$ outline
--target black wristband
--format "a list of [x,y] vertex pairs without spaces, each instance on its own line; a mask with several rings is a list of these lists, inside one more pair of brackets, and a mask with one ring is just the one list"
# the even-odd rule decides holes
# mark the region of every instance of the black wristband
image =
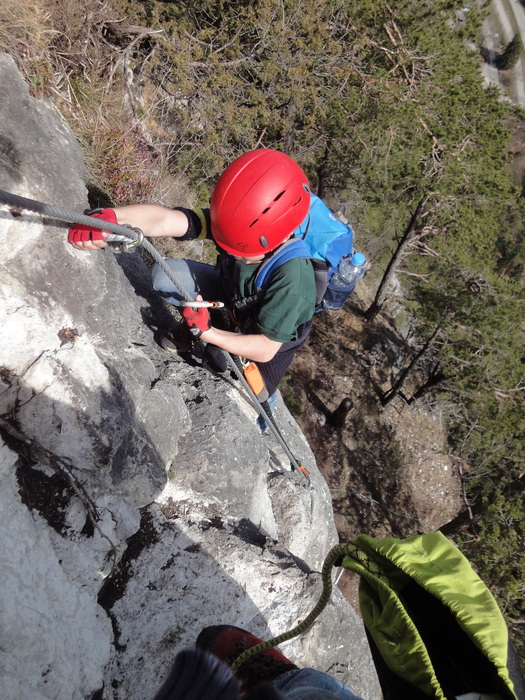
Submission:
[[182,212],[188,220],[188,228],[186,233],[182,236],[178,237],[178,241],[193,240],[200,236],[202,231],[202,223],[200,218],[196,212],[190,209],[179,207],[174,207],[174,210]]

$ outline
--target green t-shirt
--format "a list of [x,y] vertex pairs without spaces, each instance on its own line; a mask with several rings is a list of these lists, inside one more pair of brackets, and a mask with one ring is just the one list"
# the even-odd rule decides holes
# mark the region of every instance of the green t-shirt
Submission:
[[[314,271],[310,259],[300,258],[293,258],[274,270],[258,308],[254,331],[262,334],[275,341],[284,343],[297,338],[297,327],[312,319],[315,309],[316,292]],[[259,265],[250,265],[243,262],[240,266],[240,276],[239,280],[240,292],[242,296],[251,296],[255,290],[254,285]]]
[[[255,314],[255,322],[243,332],[260,333],[275,341],[284,343],[296,339],[298,328],[313,317],[315,310],[316,288],[314,271],[310,260],[305,258],[293,258],[274,270]],[[207,239],[214,240],[209,219],[209,209],[199,209],[191,210],[176,208],[185,212],[188,218],[188,233],[178,240]],[[239,290],[241,297],[251,297],[255,292],[255,281],[259,265],[240,264]]]

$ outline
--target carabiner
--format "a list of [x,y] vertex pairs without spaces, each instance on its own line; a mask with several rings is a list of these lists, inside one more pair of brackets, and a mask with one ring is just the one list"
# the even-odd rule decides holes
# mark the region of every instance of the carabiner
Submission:
[[124,224],[125,227],[130,229],[135,232],[137,236],[136,240],[130,240],[120,243],[119,249],[123,252],[131,253],[135,252],[135,248],[141,245],[144,239],[144,235],[143,231],[139,228]]

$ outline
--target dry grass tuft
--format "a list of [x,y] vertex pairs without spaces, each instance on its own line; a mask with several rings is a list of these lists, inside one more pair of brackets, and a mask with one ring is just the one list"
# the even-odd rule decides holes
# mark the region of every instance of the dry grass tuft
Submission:
[[82,146],[85,156],[89,183],[115,204],[161,200],[160,186],[163,170],[163,155],[152,145],[144,117],[137,118],[125,84],[125,50],[106,40],[106,24],[120,20],[106,0],[99,0],[87,5],[74,0],[19,0],[18,4],[10,0],[0,0],[0,51],[12,56],[35,97],[50,97],[66,119]]
[[33,93],[39,95],[46,93],[48,87],[53,81],[53,69],[50,57],[50,48],[57,33],[50,22],[51,13],[44,8],[44,3],[29,2],[24,0],[18,3],[13,3],[9,0],[0,0],[0,50],[12,56],[20,70],[27,80]]

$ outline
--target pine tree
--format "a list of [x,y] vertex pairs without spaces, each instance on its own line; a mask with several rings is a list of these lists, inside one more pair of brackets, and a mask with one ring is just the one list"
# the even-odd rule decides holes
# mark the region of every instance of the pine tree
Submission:
[[516,34],[507,46],[501,55],[497,58],[497,66],[499,70],[508,70],[514,67],[519,60],[522,47],[522,43],[519,34]]

